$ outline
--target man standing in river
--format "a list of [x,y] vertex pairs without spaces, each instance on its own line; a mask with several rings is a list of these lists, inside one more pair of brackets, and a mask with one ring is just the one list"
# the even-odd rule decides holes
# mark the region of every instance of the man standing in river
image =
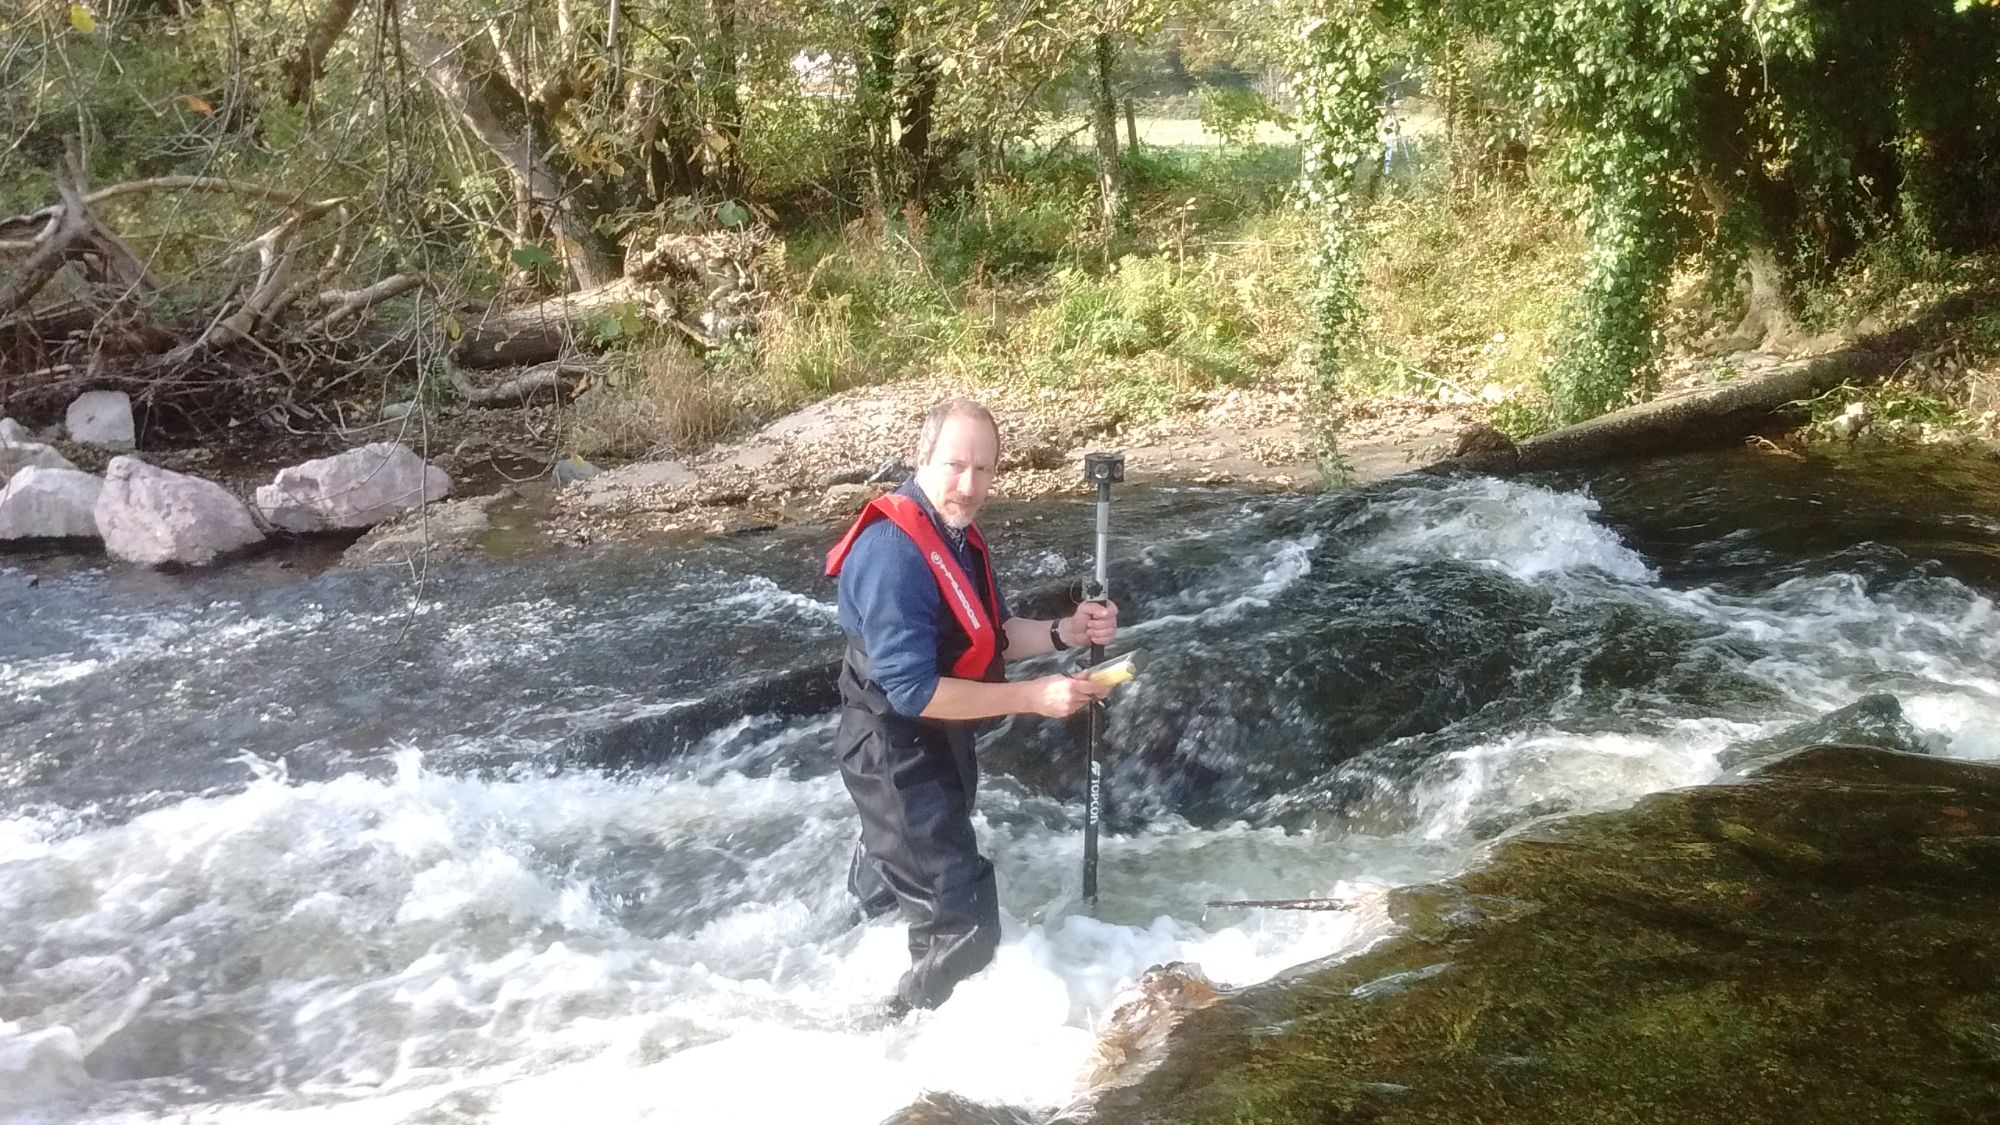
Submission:
[[992,415],[976,401],[956,397],[933,407],[922,424],[911,482],[871,502],[828,557],[827,574],[838,577],[839,622],[848,640],[839,683],[843,703],[836,743],[841,773],[861,816],[861,837],[848,882],[871,918],[900,905],[908,922],[912,965],[899,984],[892,1008],[932,1008],[946,1001],[958,983],[990,962],[999,939],[999,912],[992,864],[978,852],[970,816],[978,777],[973,745],[977,721],[1018,713],[1066,717],[1103,696],[1106,690],[1079,676],[1053,674],[1015,683],[1004,679],[1004,662],[1114,639],[1117,612],[1114,603],[1085,603],[1072,615],[1051,621],[1010,617],[1003,606],[976,517],[998,469],[1000,437]]

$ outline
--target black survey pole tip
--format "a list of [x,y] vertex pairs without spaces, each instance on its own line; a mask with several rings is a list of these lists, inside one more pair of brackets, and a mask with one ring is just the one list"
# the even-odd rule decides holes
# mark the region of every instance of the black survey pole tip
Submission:
[[[1098,835],[1102,812],[1103,784],[1100,745],[1104,724],[1104,703],[1098,700],[1087,709],[1086,786],[1082,895],[1086,905],[1094,909],[1097,902]],[[1095,576],[1087,595],[1089,600],[1106,600],[1109,596],[1107,564],[1111,485],[1124,480],[1124,457],[1122,452],[1090,452],[1084,459],[1084,483],[1095,485],[1097,498]],[[1091,645],[1087,665],[1095,667],[1103,658],[1103,646]]]

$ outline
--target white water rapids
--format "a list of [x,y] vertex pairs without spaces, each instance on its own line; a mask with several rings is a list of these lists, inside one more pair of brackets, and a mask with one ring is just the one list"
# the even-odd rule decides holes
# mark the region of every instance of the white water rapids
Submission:
[[[13,1122],[543,1122],[579,1115],[606,1122],[877,1122],[926,1091],[949,1090],[979,1101],[1055,1108],[1080,1095],[1095,1061],[1095,1032],[1118,996],[1149,966],[1178,959],[1239,987],[1384,936],[1381,888],[1445,876],[1477,855],[1476,820],[1506,810],[1610,808],[1648,792],[1712,780],[1722,749],[1886,688],[1939,753],[2000,758],[2000,634],[1990,598],[1947,577],[1884,587],[1838,571],[1801,575],[1753,592],[1671,587],[1575,493],[1476,479],[1381,500],[1337,525],[1257,543],[1131,623],[1128,640],[1160,650],[1276,602],[1326,563],[1326,537],[1343,536],[1342,566],[1392,568],[1447,560],[1478,566],[1570,605],[1636,606],[1711,637],[1701,649],[1795,704],[1788,714],[1705,713],[1697,700],[1615,730],[1565,722],[1568,704],[1451,752],[1407,779],[1408,824],[1376,832],[1341,824],[1196,826],[1170,815],[1103,841],[1103,899],[1095,918],[1078,907],[1078,809],[992,775],[981,790],[979,837],[998,869],[1006,933],[996,961],[939,1010],[888,1023],[877,1012],[908,960],[898,921],[852,925],[842,881],[855,833],[853,807],[831,771],[736,768],[761,740],[823,748],[832,738],[828,719],[726,729],[670,767],[642,773],[445,768],[435,747],[391,737],[393,766],[294,778],[267,753],[243,756],[243,783],[118,817],[46,800],[0,815],[0,1119]],[[268,645],[339,626],[314,610],[257,615],[210,605],[138,618],[65,651],[0,656],[0,700],[24,707],[97,682],[113,689],[129,664],[150,660],[222,663],[247,680],[273,676]],[[538,593],[450,623],[457,676],[542,656],[593,628],[575,604]],[[761,577],[736,577],[710,604],[779,627],[827,629],[829,604]],[[78,722],[171,725],[175,711],[217,706],[206,695],[164,690]],[[1353,895],[1365,906],[1348,914],[1206,909],[1208,899]],[[0,733],[0,777],[51,752]],[[1160,687],[1141,678],[1113,706],[1144,707]],[[700,682],[658,684],[661,700],[701,693]]]

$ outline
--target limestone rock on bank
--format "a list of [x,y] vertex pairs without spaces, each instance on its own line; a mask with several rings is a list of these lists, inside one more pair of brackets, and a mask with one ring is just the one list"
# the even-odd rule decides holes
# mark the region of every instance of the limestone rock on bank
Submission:
[[119,451],[131,450],[134,446],[136,433],[130,397],[123,391],[91,391],[78,396],[70,405],[65,415],[65,427],[71,441]]
[[17,472],[30,467],[73,469],[77,467],[49,445],[30,441],[16,442],[0,442],[0,485],[9,482]]
[[257,488],[254,501],[260,513],[275,527],[288,532],[305,533],[367,528],[449,495],[451,478],[399,442],[377,442],[279,471],[272,484]]
[[565,501],[585,509],[603,508],[625,502],[633,492],[650,489],[670,490],[693,486],[698,480],[697,474],[684,463],[677,461],[650,461],[631,464],[585,476],[579,475],[572,481],[564,483]]
[[11,444],[30,443],[35,440],[33,434],[25,427],[11,418],[0,417],[0,443]]
[[152,466],[132,456],[119,456],[110,462],[94,513],[97,527],[112,558],[150,565],[178,564],[203,565],[261,542],[264,537],[247,508],[236,497],[217,484]]
[[0,492],[0,540],[59,538],[96,538],[98,534],[94,511],[103,486],[98,477],[74,469],[31,466],[18,471]]

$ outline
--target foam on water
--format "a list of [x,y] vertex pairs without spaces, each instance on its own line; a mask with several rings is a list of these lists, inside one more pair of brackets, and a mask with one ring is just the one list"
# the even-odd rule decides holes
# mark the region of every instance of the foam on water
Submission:
[[[192,1086],[203,1120],[317,1117],[400,1119],[469,1098],[489,1120],[546,1120],[549,1108],[586,1099],[618,1119],[777,1121],[805,1105],[812,1121],[874,1121],[929,1088],[1025,1104],[1057,1105],[1074,1095],[1094,1057],[1095,1027],[1119,991],[1153,963],[1193,960],[1223,983],[1245,983],[1380,934],[1381,917],[1363,912],[1202,921],[1186,894],[1235,884],[1247,848],[1290,859],[1272,875],[1328,871],[1328,852],[1308,839],[1241,828],[1211,834],[1171,825],[1106,843],[1109,882],[1127,864],[1184,887],[1167,912],[1115,922],[1074,913],[1075,835],[1019,817],[978,827],[1000,866],[1006,933],[998,958],[944,1009],[887,1025],[873,1015],[908,961],[900,924],[849,925],[842,875],[854,828],[838,779],[723,774],[616,781],[588,774],[496,782],[435,774],[405,752],[393,778],[294,783],[268,765],[241,793],[181,802],[115,826],[64,836],[18,820],[2,823],[0,959],[12,965],[10,1008],[25,1015],[0,1031],[0,1085],[38,1093],[28,1102],[107,1121],[183,1113]],[[798,1065],[845,1076],[803,1091],[797,1081],[770,1082],[771,1050],[808,1045],[817,1051]],[[79,1068],[120,1088],[84,1107]]]
[[[1138,639],[1159,631],[1195,623],[1212,626],[1225,624],[1244,615],[1247,611],[1268,607],[1272,601],[1312,572],[1312,553],[1322,544],[1322,536],[1316,533],[1299,537],[1276,540],[1232,566],[1208,586],[1187,592],[1181,600],[1200,607],[1177,612],[1172,604],[1123,629],[1124,637]],[[1202,604],[1218,590],[1229,590],[1229,596],[1215,604]]]
[[1380,564],[1437,559],[1456,559],[1490,566],[1523,581],[1592,569],[1626,582],[1642,583],[1654,580],[1655,571],[1611,531],[1589,518],[1600,506],[1590,497],[1489,478],[1455,481],[1443,488],[1418,488],[1371,505],[1349,521],[1348,529],[1367,536],[1353,554],[1357,562]]
[[1610,732],[1582,734],[1553,730],[1521,732],[1451,753],[1427,770],[1414,789],[1413,801],[1423,819],[1422,834],[1429,839],[1448,839],[1476,829],[1481,820],[1525,810],[1555,812],[1618,807],[1643,794],[1707,782],[1719,773],[1715,754],[1728,745],[1766,733],[1767,725],[1711,719],[1681,721],[1666,735],[1649,736]]

